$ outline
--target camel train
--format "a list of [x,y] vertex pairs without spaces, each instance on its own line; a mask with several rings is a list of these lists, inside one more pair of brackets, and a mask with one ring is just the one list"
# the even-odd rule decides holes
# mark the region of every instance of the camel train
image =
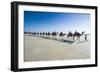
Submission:
[[[45,36],[44,37],[48,36],[49,38],[49,36],[56,37],[58,35],[60,37],[64,37],[62,36],[68,35],[65,37],[69,38],[70,36],[73,40],[79,40],[80,42],[80,38],[83,34],[84,35],[85,32],[80,33],[76,31],[73,33],[70,31],[68,34],[61,32],[60,33],[56,32],[39,32],[41,33],[37,32],[25,32],[26,34],[30,34],[34,36],[41,36],[39,37],[43,36],[41,37]],[[87,34],[85,34],[85,38],[84,41],[87,41]],[[75,39],[75,38],[76,38],[77,39]]]

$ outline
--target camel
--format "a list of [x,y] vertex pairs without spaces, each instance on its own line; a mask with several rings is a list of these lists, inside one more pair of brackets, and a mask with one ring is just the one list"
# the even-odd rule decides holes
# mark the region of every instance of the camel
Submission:
[[36,32],[31,33],[35,36],[36,36]]
[[80,42],[80,37],[86,32],[82,32],[81,35],[79,32],[75,31],[75,33],[73,35],[73,41],[76,36],[78,40],[79,39]]
[[49,37],[51,34],[49,31],[48,33],[47,33]]
[[61,36],[67,35],[62,32],[61,33],[60,31],[59,36],[63,37]]
[[40,36],[44,33],[40,32],[40,34],[39,32]]
[[67,37],[73,37],[73,41],[75,38],[76,37],[78,37],[76,38],[80,40],[80,37],[86,32],[82,32],[81,34],[78,32],[76,30],[74,34],[71,32],[68,33]]
[[58,32],[52,32],[52,36],[57,36]]
[[42,34],[44,37],[45,33],[45,32],[43,32]]
[[69,39],[69,37],[73,37],[73,33],[71,32],[69,32],[67,36]]

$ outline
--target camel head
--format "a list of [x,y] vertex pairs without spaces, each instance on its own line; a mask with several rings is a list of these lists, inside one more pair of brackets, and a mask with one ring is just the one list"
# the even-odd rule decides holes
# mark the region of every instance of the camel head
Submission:
[[83,30],[82,35],[85,33]]

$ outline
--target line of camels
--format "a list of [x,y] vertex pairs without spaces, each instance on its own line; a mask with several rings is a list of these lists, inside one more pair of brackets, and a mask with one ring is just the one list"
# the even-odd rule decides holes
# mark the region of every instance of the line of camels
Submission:
[[[56,32],[50,32],[52,33],[48,32],[39,32],[41,33],[37,32],[24,32],[27,34],[31,34],[35,36],[51,36],[49,35],[55,36],[59,35],[61,37],[66,35],[65,33],[61,32],[60,33]],[[75,39],[75,37],[80,40],[80,38],[85,32],[84,31],[81,33],[80,33],[76,31],[73,33],[71,31],[67,34],[68,39],[69,37],[73,38],[74,41]],[[85,34],[85,40],[87,40],[87,34]]]

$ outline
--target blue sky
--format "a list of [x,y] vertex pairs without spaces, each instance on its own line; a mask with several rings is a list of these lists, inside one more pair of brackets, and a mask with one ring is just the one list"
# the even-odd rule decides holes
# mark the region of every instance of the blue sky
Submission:
[[27,32],[31,31],[32,32],[55,32],[53,31],[59,32],[63,32],[68,33],[68,31],[76,32],[74,31],[76,30],[80,32],[85,31],[86,33],[90,33],[90,28],[91,26],[90,23],[91,25],[90,20],[90,14],[78,13],[69,13],[53,12],[47,12],[31,11],[24,11],[24,31]]

